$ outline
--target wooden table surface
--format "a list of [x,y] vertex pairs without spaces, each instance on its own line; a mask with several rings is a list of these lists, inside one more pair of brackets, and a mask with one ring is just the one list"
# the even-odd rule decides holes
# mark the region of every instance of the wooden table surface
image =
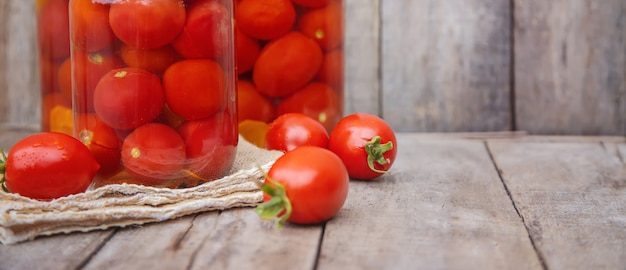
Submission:
[[[399,133],[398,138],[399,151],[396,163],[389,174],[370,182],[352,181],[347,202],[337,216],[325,224],[314,226],[287,225],[278,232],[270,221],[261,220],[250,207],[198,214],[164,222],[118,229],[42,237],[24,243],[0,246],[0,269],[626,269],[626,141],[624,137],[540,137],[514,133],[478,134],[429,134]],[[6,128],[0,130],[0,145],[7,148],[31,130]]]

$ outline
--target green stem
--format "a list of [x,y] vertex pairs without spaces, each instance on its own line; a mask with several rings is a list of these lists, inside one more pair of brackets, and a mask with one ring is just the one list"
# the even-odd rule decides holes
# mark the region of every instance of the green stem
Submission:
[[0,178],[0,185],[3,191],[6,192],[10,192],[7,187],[6,184],[5,173],[6,167],[6,163],[7,157],[4,151],[0,148],[1,157],[0,162],[0,174],[2,174],[2,178]]
[[392,142],[390,141],[384,144],[381,144],[381,136],[374,136],[369,142],[365,143],[364,148],[367,154],[367,162],[370,169],[375,172],[382,173],[386,173],[386,170],[379,170],[375,168],[374,161],[380,165],[384,165],[389,163],[389,160],[384,157],[385,152],[392,150],[394,146]]
[[260,186],[260,189],[267,195],[271,196],[270,200],[257,206],[256,211],[261,218],[269,220],[276,219],[276,225],[278,230],[282,229],[282,223],[288,220],[292,212],[292,205],[286,193],[285,187],[280,183],[272,179],[263,171],[265,178],[265,183]]

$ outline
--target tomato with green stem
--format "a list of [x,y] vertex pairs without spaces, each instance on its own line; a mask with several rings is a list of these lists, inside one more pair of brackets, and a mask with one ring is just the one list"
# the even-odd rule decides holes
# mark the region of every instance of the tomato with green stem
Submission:
[[384,120],[374,115],[362,113],[355,113],[342,118],[331,131],[328,148],[333,152],[339,156],[345,165],[351,177],[356,179],[369,180],[382,175],[388,171],[394,163],[397,152],[397,141],[394,132]]
[[7,156],[2,152],[3,159],[0,163],[0,173],[4,174],[1,180],[3,188],[7,191],[38,200],[49,200],[83,192],[87,189],[96,173],[100,167],[87,147],[78,140],[71,136],[65,134],[53,132],[44,132],[31,135],[22,139],[12,146]]
[[256,210],[263,219],[273,219],[277,217],[276,222],[279,229],[284,221],[300,224],[316,224],[324,222],[332,218],[343,206],[348,196],[349,182],[349,176],[341,160],[333,153],[327,149],[311,146],[302,146],[279,157],[272,166],[266,175],[265,182],[260,188],[264,193],[264,203],[258,206]]
[[284,152],[288,152],[302,146],[313,146],[326,148],[328,144],[329,136],[323,125],[314,119],[304,114],[298,113],[287,113],[278,117],[270,124],[265,137],[265,148],[272,150],[279,150]]

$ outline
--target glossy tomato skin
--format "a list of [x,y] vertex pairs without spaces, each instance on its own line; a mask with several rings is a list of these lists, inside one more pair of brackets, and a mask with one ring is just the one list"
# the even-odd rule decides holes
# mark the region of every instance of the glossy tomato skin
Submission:
[[[287,197],[291,202],[293,210],[287,221],[300,224],[316,224],[329,220],[341,209],[348,195],[349,177],[347,172],[340,159],[333,153],[326,149],[312,146],[302,146],[279,157],[268,172],[268,177],[281,184],[285,187]],[[271,197],[265,194],[264,201],[269,201]]]
[[286,113],[275,119],[270,125],[266,135],[265,146],[267,149],[274,150],[279,150],[284,152],[288,152],[302,146],[314,146],[324,148],[328,146],[329,136],[323,125],[322,125],[314,119],[306,115],[299,113]]
[[181,33],[172,43],[180,55],[186,58],[215,58],[222,57],[227,50],[229,44],[230,32],[223,29],[228,29],[231,23],[231,18],[228,9],[221,4],[213,0],[195,0],[188,9],[186,22]]
[[10,192],[38,200],[49,200],[86,191],[99,168],[98,164],[87,148],[80,141],[66,134],[51,132],[42,132],[23,138],[11,148],[7,156],[5,172],[6,185]]
[[288,113],[300,113],[305,114],[314,119],[315,119],[325,127],[329,132],[341,116],[342,108],[342,104],[340,104],[340,98],[335,90],[326,84],[317,82],[313,82],[298,90],[291,95],[281,101],[281,102],[278,106],[278,114],[280,115]]
[[[342,118],[332,130],[330,136],[328,148],[340,157],[352,178],[366,180],[372,179],[382,175],[391,168],[395,160],[397,152],[397,140],[393,131],[384,120],[374,115],[361,113],[356,113]],[[365,145],[377,136],[380,136],[380,144],[386,144],[391,143],[391,148],[385,151],[381,158],[387,162],[381,165],[374,161],[374,171],[368,166],[368,153]]]

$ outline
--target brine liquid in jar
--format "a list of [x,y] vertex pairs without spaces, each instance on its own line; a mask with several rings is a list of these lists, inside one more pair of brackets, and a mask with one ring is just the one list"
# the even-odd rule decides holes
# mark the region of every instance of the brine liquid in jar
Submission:
[[238,93],[239,122],[247,121],[271,122],[279,115],[291,112],[303,113],[319,121],[330,131],[343,114],[343,89],[344,81],[343,64],[344,60],[343,45],[344,20],[343,1],[339,0],[239,0],[237,4],[236,18]]
[[101,166],[92,187],[118,183],[129,183],[172,188],[190,187],[225,176],[234,161],[238,139],[236,107],[236,79],[234,53],[234,6],[233,1],[197,0],[71,0],[69,5],[74,121],[74,135],[89,147]]

